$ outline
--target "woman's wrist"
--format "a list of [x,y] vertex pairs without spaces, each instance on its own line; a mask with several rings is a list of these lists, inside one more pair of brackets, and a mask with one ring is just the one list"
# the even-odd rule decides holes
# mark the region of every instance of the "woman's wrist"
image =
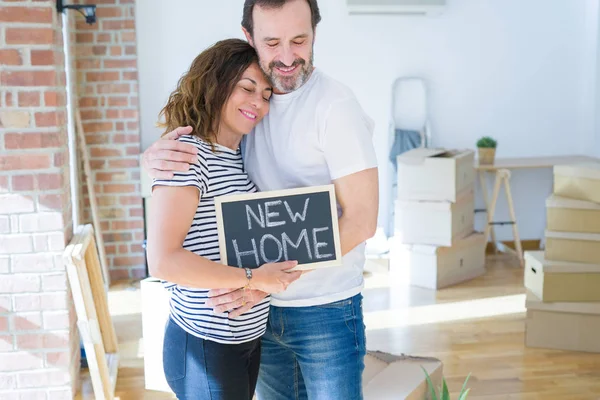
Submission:
[[253,274],[251,269],[246,267],[242,269],[245,271],[246,281],[246,285],[243,287],[246,289],[252,289],[252,284]]
[[263,274],[260,267],[255,269],[251,270],[252,274],[252,278],[250,281],[250,289],[251,289],[263,291],[265,290],[261,287],[262,280],[261,282],[261,278]]
[[[224,285],[227,288],[242,288],[246,286],[248,281],[246,277],[246,271],[242,268],[230,266],[227,281]],[[218,264],[222,267],[224,265]]]

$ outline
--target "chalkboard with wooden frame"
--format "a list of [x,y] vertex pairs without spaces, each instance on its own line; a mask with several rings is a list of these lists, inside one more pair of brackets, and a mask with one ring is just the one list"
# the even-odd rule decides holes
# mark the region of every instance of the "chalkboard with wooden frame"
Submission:
[[334,185],[317,186],[253,193],[247,193],[215,197],[215,203],[221,262],[228,266],[255,268],[267,263],[286,261],[299,261],[294,270],[304,270],[340,266],[342,262],[337,207]]

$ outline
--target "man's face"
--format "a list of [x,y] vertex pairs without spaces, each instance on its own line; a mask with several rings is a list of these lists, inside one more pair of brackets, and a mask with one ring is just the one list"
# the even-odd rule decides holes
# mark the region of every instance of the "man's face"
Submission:
[[296,90],[308,80],[313,69],[313,51],[314,33],[312,28],[310,6],[306,0],[295,0],[287,2],[282,8],[272,9],[255,6],[253,10],[253,19],[254,33],[252,38],[246,33],[247,39],[255,48],[259,56],[261,68],[269,78],[274,88],[274,92],[279,94],[286,93]]

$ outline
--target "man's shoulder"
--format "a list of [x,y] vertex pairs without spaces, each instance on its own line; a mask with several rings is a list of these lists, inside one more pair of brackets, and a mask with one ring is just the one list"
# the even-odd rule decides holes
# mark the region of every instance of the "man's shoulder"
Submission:
[[356,100],[356,97],[353,91],[349,86],[333,77],[325,72],[319,70],[319,79],[317,82],[317,87],[322,96],[321,98],[329,102],[334,102],[344,100]]

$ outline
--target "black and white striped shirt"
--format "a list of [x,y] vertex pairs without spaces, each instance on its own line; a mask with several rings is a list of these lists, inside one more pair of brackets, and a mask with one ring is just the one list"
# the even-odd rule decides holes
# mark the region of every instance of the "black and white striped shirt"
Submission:
[[[187,172],[178,172],[171,180],[154,180],[153,186],[195,186],[200,192],[200,199],[193,222],[183,243],[183,248],[215,262],[220,262],[220,257],[214,200],[216,196],[240,193],[250,193],[258,191],[256,187],[249,179],[243,167],[241,152],[216,144],[214,153],[210,144],[191,135],[183,135],[178,140],[196,145],[198,152],[198,162],[192,165]],[[205,305],[208,289],[186,287],[168,282],[163,282],[165,286],[171,292],[170,311],[172,319],[183,329],[195,336],[220,343],[233,344],[241,343],[258,338],[265,332],[270,302],[269,296],[240,317],[231,318],[226,314],[215,314],[211,308]]]

